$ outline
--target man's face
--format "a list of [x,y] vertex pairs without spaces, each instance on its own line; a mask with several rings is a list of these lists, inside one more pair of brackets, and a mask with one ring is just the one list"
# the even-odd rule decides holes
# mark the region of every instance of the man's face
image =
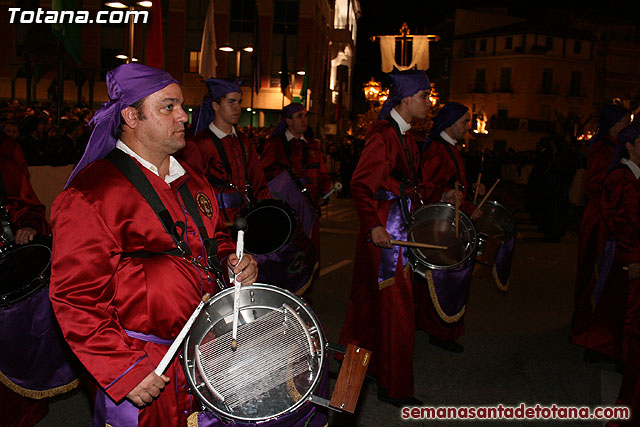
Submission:
[[137,119],[133,131],[136,138],[145,145],[146,149],[158,154],[173,154],[185,146],[184,124],[189,118],[182,108],[182,104],[184,100],[180,86],[174,83],[148,96],[142,104],[142,113],[143,119]]
[[447,133],[453,138],[457,140],[463,140],[466,134],[470,129],[470,115],[468,111],[452,125],[447,129]]
[[633,143],[626,142],[625,146],[629,152],[629,159],[635,163],[635,164],[640,165],[640,137],[639,137],[635,139]]
[[307,130],[308,124],[308,115],[307,111],[303,110],[297,112],[293,114],[292,118],[287,118],[285,119],[288,128],[291,133],[297,136],[302,135]]
[[17,140],[19,135],[19,129],[17,125],[13,124],[6,124],[4,127],[4,131],[5,133],[10,139]]
[[236,125],[240,118],[242,110],[242,94],[238,92],[230,92],[221,99],[220,104],[212,101],[212,107],[215,113],[216,120],[222,120],[225,124]]
[[407,103],[408,111],[411,116],[411,120],[416,119],[422,119],[426,118],[429,111],[431,107],[431,103],[429,99],[430,90],[421,90],[416,93],[412,96],[406,98],[402,101]]

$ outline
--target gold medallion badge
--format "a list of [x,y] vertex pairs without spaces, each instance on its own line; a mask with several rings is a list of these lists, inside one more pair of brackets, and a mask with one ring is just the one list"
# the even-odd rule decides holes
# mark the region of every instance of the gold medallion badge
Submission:
[[205,215],[209,218],[212,218],[213,210],[211,202],[209,198],[203,192],[199,192],[195,194],[196,200],[199,210]]

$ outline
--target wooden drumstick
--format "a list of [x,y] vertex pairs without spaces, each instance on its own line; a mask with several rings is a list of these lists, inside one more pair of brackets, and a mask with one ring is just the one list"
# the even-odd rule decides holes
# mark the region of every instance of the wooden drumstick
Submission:
[[477,205],[476,209],[480,209],[482,206],[486,201],[492,192],[500,181],[500,178],[498,178],[494,184],[490,189],[485,195],[481,202]]
[[193,313],[167,351],[154,371],[155,374],[159,376],[162,375],[176,354],[180,346],[184,340],[192,325],[204,306],[209,300],[211,294],[207,293],[202,297],[202,300],[196,308]]
[[480,172],[478,176],[478,177],[475,190],[473,202],[474,206],[476,203],[478,194],[481,182],[482,172]]
[[457,239],[459,236],[459,201],[458,190],[459,188],[457,180],[454,187],[455,195],[455,233]]
[[392,245],[409,247],[414,247],[428,249],[434,249],[445,250],[449,248],[446,246],[437,245],[424,243],[405,241],[393,240],[389,241]]

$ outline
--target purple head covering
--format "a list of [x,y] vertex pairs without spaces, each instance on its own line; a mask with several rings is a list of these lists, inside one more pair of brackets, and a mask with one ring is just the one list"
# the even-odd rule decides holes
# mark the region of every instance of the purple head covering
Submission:
[[383,105],[380,112],[379,119],[385,119],[390,113],[392,108],[400,103],[404,98],[412,96],[422,90],[430,89],[430,81],[425,71],[419,70],[408,70],[391,73],[389,75],[391,79],[390,94],[388,98]]
[[282,113],[282,118],[280,122],[276,126],[274,130],[270,136],[272,137],[278,135],[283,135],[287,129],[286,118],[291,119],[295,113],[306,110],[305,106],[299,103],[291,103],[283,108]]
[[180,84],[170,74],[162,70],[135,63],[129,63],[120,66],[108,72],[106,78],[108,93],[110,101],[103,104],[101,108],[97,111],[90,122],[93,127],[92,133],[82,157],[71,174],[64,188],[66,188],[80,171],[96,160],[103,158],[115,148],[117,130],[121,122],[121,111],[136,102],[162,89],[171,84]]
[[203,99],[194,133],[196,134],[209,125],[213,120],[215,115],[211,105],[212,101],[231,93],[236,92],[243,93],[239,85],[236,81],[232,81],[220,79],[210,78],[205,80],[208,90]]
[[619,143],[614,146],[614,158],[612,162],[609,167],[609,171],[613,169],[619,162],[625,152],[627,151],[625,146],[627,142],[632,143],[640,136],[640,122],[633,122],[620,131],[617,138]]
[[452,125],[469,111],[468,107],[456,102],[450,102],[445,104],[434,118],[432,127],[425,143],[423,150],[425,149],[433,138],[438,136],[443,131]]
[[628,109],[621,105],[617,104],[607,104],[599,110],[599,120],[597,133],[591,141],[595,142],[597,140],[607,135],[612,127],[626,115],[630,113]]

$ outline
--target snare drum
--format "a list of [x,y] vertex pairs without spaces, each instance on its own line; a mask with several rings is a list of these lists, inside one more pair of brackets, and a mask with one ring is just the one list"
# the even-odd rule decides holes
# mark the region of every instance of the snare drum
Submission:
[[268,199],[259,202],[240,214],[248,221],[244,239],[244,250],[254,256],[259,265],[258,282],[278,283],[284,288],[292,292],[302,293],[309,284],[318,265],[316,249],[301,224],[294,210],[284,200]]
[[477,239],[475,227],[469,217],[459,210],[458,237],[456,237],[455,218],[455,206],[445,203],[437,203],[424,206],[415,211],[409,220],[408,241],[446,246],[447,250],[414,248],[408,248],[409,261],[413,271],[425,277],[427,270],[441,270],[454,269],[466,263],[475,254]]
[[4,249],[0,256],[0,344],[0,381],[10,389],[24,396],[39,399],[63,393],[77,386],[78,382],[75,365],[75,357],[64,340],[54,315],[48,293],[51,252],[48,246],[41,244],[31,244],[23,246],[12,246]]
[[260,284],[255,284],[241,287],[239,319],[237,337],[238,346],[236,351],[231,350],[234,298],[234,290],[230,288],[214,296],[196,319],[183,346],[183,366],[186,379],[192,391],[202,404],[225,419],[244,422],[259,422],[283,417],[308,403],[326,375],[326,344],[324,332],[316,316],[301,298],[276,286]]
[[482,207],[483,215],[473,221],[478,233],[479,241],[477,260],[486,265],[491,267],[495,264],[498,251],[501,245],[512,240],[517,235],[517,224],[514,216],[507,208],[495,201],[488,200]]

